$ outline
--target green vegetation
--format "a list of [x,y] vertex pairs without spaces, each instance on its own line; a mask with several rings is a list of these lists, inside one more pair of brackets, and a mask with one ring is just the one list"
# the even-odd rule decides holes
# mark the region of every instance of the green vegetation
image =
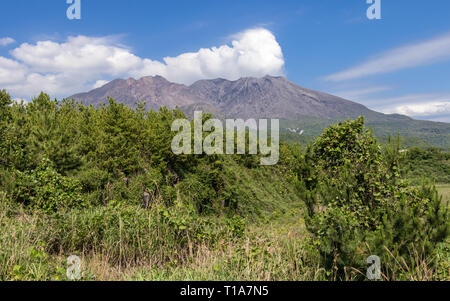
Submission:
[[438,189],[440,194],[442,195],[444,203],[445,202],[450,202],[450,186],[449,184],[445,184],[443,185],[437,185],[437,189]]
[[299,190],[307,205],[308,213],[306,224],[309,231],[313,236],[312,242],[317,248],[321,264],[326,270],[331,271],[337,279],[358,278],[360,271],[364,271],[364,259],[376,253],[386,265],[384,274],[388,279],[398,272],[390,269],[399,260],[409,267],[414,265],[417,259],[410,254],[416,254],[423,258],[432,258],[436,249],[448,236],[448,208],[442,205],[441,199],[434,187],[425,185],[419,188],[411,187],[400,176],[402,157],[399,144],[392,143],[383,149],[376,141],[374,134],[364,128],[364,118],[331,126],[308,149],[298,162],[296,171]]
[[414,184],[420,184],[424,179],[435,183],[446,184],[450,184],[450,153],[434,148],[427,148],[423,149],[415,148],[407,149],[406,164],[406,169],[407,173],[406,175]]
[[[400,135],[403,147],[419,147],[421,148],[434,147],[450,150],[450,126],[446,123],[433,122],[429,121],[415,120],[405,116],[395,115],[388,115],[380,116],[378,113],[377,116],[365,116],[366,120],[366,126],[374,129],[374,133],[381,144],[387,144],[390,136],[395,136]],[[298,128],[305,131],[304,135],[311,137],[319,136],[323,131],[331,125],[343,121],[341,120],[332,120],[302,116],[299,121],[282,120],[280,124],[281,128]],[[304,143],[304,137],[296,138],[290,134],[290,138]]]
[[[259,166],[257,156],[175,156],[170,149],[174,134],[170,129],[173,120],[186,117],[181,111],[164,109],[146,112],[142,103],[134,110],[111,99],[108,105],[99,108],[83,106],[72,101],[53,101],[43,93],[29,104],[12,104],[8,94],[2,90],[0,98],[0,280],[66,280],[67,256],[78,255],[82,260],[83,280],[365,280],[366,257],[376,254],[381,257],[383,278],[389,280],[449,280],[450,244],[449,240],[448,203],[440,197],[435,187],[421,178],[422,168],[434,182],[448,183],[448,154],[432,149],[403,151],[397,141],[381,146],[372,133],[365,129],[363,118],[331,126],[317,139],[308,138],[309,144],[281,144],[279,165],[270,167]],[[439,189],[445,194],[449,187],[440,185]]]

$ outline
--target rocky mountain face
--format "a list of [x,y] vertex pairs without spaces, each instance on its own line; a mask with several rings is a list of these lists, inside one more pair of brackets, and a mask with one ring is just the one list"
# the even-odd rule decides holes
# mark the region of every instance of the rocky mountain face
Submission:
[[145,101],[148,109],[158,109],[162,106],[166,106],[172,108],[194,104],[196,97],[189,88],[183,85],[172,83],[159,76],[154,77],[145,77],[138,80],[131,78],[127,80],[119,79],[114,80],[103,86],[86,93],[82,93],[69,97],[83,102],[85,104],[92,104],[96,106],[107,102],[109,96],[122,103],[132,106],[141,100]]
[[313,117],[329,119],[354,118],[361,115],[375,116],[379,114],[366,108],[362,105],[327,94],[307,89],[294,84],[283,77],[243,78],[236,81],[229,81],[224,79],[202,80],[188,86],[172,83],[160,76],[144,77],[138,80],[132,79],[125,80],[117,79],[99,88],[86,93],[77,94],[71,97],[86,104],[98,105],[106,102],[109,96],[122,103],[133,106],[136,102],[143,100],[146,104],[148,109],[157,109],[164,106],[172,109],[178,107],[189,114],[194,110],[202,110],[223,116],[238,118],[279,118],[291,120],[297,120],[303,117]]

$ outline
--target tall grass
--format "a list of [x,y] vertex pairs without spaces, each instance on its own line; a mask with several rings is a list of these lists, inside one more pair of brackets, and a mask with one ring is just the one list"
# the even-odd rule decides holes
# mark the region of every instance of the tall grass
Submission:
[[447,201],[450,202],[450,184],[439,184],[438,183],[437,188],[439,192],[442,196],[443,197],[443,201]]
[[[0,194],[0,280],[66,280],[66,257],[77,254],[82,260],[82,280],[207,280],[211,281],[222,280],[300,281],[335,280],[331,271],[326,271],[320,267],[318,257],[305,230],[301,206],[293,207],[285,212],[275,212],[259,222],[252,223],[243,230],[225,219],[217,218],[212,221],[202,217],[186,229],[180,222],[190,213],[184,212],[179,208],[167,216],[163,207],[157,206],[148,211],[137,207],[110,207],[65,212],[58,215],[50,216],[27,212],[19,206],[10,203]],[[411,249],[413,267],[394,257],[383,263],[383,280],[450,280],[449,265],[449,243],[441,244],[436,261],[421,256],[420,250]],[[365,271],[357,271],[349,267],[346,280],[356,279],[355,274],[365,274]]]
[[181,206],[169,212],[159,205],[147,210],[132,206],[104,207],[63,212],[51,215],[36,212],[32,214],[17,206],[2,200],[0,212],[0,279],[5,280],[21,279],[30,280],[46,280],[59,275],[64,268],[64,258],[74,254],[86,258],[98,258],[110,265],[122,268],[143,265],[159,266],[172,263],[181,264],[187,263],[202,248],[213,245],[220,238],[232,240],[240,235],[236,225],[225,219],[215,219],[214,222],[204,218],[192,219],[193,214]]

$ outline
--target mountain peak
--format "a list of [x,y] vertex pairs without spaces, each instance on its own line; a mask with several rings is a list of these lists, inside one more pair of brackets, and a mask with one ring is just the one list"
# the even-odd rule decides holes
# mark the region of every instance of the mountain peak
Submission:
[[165,82],[170,82],[167,79],[162,76],[158,75],[154,75],[156,76],[146,76],[139,79],[142,80],[149,80]]
[[198,81],[189,86],[173,83],[161,76],[145,76],[137,80],[133,78],[126,80],[115,80],[100,88],[87,93],[78,94],[71,97],[84,103],[98,105],[107,101],[108,96],[114,98],[118,101],[132,106],[140,100],[146,101],[148,109],[159,109],[161,106],[185,108],[199,107],[200,104],[225,116],[231,116],[237,118],[279,118],[291,120],[296,120],[307,117],[313,117],[330,119],[347,118],[352,118],[362,115],[368,115],[379,114],[368,109],[362,105],[323,93],[303,88],[291,82],[284,77],[267,75],[261,78],[251,77],[246,77],[233,81],[221,78]]

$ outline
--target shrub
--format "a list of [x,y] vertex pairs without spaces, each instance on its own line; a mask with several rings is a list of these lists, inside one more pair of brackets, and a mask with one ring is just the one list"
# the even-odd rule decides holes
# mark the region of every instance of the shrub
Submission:
[[60,175],[53,167],[51,162],[47,159],[43,159],[37,169],[29,172],[16,172],[16,183],[12,194],[15,200],[28,206],[49,212],[53,212],[61,208],[74,208],[86,206],[86,202],[82,199],[81,190],[81,186],[79,182],[71,178]]
[[325,268],[333,272],[333,276],[343,279],[350,268],[364,270],[366,257],[375,254],[387,260],[393,260],[387,255],[387,250],[406,260],[410,260],[411,247],[420,248],[426,257],[432,257],[436,246],[447,238],[449,229],[448,220],[448,212],[434,188],[425,186],[420,189],[408,187],[400,178],[399,169],[400,156],[399,145],[391,145],[383,152],[381,147],[376,141],[371,131],[365,130],[363,117],[353,121],[347,121],[331,127],[325,131],[309,149],[304,157],[300,157],[297,172],[297,186],[308,208],[307,228],[313,236],[320,253]]

